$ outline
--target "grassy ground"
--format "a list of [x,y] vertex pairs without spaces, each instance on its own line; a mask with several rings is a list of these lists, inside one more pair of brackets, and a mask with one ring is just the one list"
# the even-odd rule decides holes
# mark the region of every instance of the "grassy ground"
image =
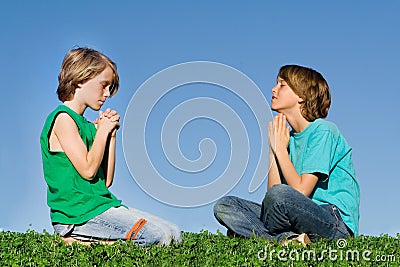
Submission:
[[183,233],[183,243],[164,247],[155,246],[139,247],[130,242],[125,243],[120,242],[110,245],[95,244],[88,246],[77,244],[65,245],[59,237],[45,232],[41,234],[33,231],[29,231],[25,233],[5,232],[0,232],[0,266],[277,266],[400,266],[399,233],[396,238],[385,235],[378,237],[368,237],[364,236],[331,242],[321,241],[311,244],[306,247],[295,244],[283,246],[277,243],[255,238],[248,239],[227,237],[219,233],[214,234],[204,231],[198,234],[192,233]]

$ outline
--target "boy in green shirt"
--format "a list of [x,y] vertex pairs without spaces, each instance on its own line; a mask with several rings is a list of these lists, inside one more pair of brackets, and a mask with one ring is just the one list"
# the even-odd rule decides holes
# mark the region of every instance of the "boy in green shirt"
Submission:
[[64,58],[58,79],[59,83],[57,91],[59,99],[63,104],[56,108],[47,118],[40,137],[44,175],[48,187],[47,194],[47,201],[50,208],[51,220],[56,233],[60,234],[66,242],[81,241],[87,242],[105,240],[112,242],[119,239],[131,240],[140,245],[144,245],[156,243],[166,245],[173,241],[181,242],[181,235],[177,226],[160,218],[133,208],[125,207],[109,190],[114,178],[116,137],[116,132],[120,126],[119,122],[120,116],[115,110],[108,109],[104,112],[100,111],[98,119],[92,124],[82,116],[87,107],[97,111],[101,108],[108,97],[115,95],[119,86],[119,79],[115,63],[103,54],[90,48],[77,48],[69,51]]
[[334,123],[323,120],[327,115],[331,102],[331,98],[329,86],[321,74],[312,69],[295,65],[286,65],[281,68],[278,74],[277,83],[272,89],[271,109],[279,113],[269,125],[268,130],[270,149],[270,170],[268,176],[268,190],[261,205],[256,203],[239,198],[230,196],[221,198],[214,207],[214,213],[217,220],[228,229],[228,233],[249,237],[254,235],[270,239],[297,239],[306,243],[321,238],[326,238],[330,240],[358,235],[359,205],[360,193],[352,161],[352,150]]

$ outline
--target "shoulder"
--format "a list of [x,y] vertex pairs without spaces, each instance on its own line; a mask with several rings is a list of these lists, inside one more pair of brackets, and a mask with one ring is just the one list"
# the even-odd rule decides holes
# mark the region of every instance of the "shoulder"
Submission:
[[340,134],[337,127],[333,122],[327,121],[323,119],[317,119],[309,124],[309,125],[303,133],[301,133],[302,137],[304,137],[307,143],[312,144],[317,144],[322,145],[328,141],[326,140],[338,140]]
[[74,117],[65,106],[61,105],[55,109],[49,116],[52,126],[50,127],[56,131],[63,131],[71,129],[75,130],[79,128],[75,118]]
[[74,120],[68,113],[64,112],[58,112],[60,113],[56,114],[54,121],[55,121],[54,124],[57,125],[63,124],[68,125],[75,125],[76,127],[76,124]]
[[314,124],[316,129],[323,130],[337,130],[337,128],[336,124],[330,121],[328,121],[324,119],[317,119],[311,123]]
[[324,144],[328,144],[330,141],[333,144],[339,145],[344,147],[348,147],[347,141],[346,140],[335,123],[322,119],[317,119],[317,120],[313,122],[315,124],[312,131],[309,136],[311,140],[314,140],[314,142],[321,142]]
[[57,107],[47,116],[46,121],[46,122],[50,122],[50,123],[56,119],[54,118],[57,118],[60,113],[68,113],[69,110],[63,105],[60,105]]
[[63,109],[62,105],[60,105],[51,112],[46,118],[43,128],[43,130],[47,130],[52,129],[57,118],[60,113],[64,112]]
[[313,122],[312,123],[312,131],[314,134],[323,133],[330,133],[335,136],[341,135],[340,134],[339,130],[336,124],[330,121],[329,121],[322,119],[318,119]]

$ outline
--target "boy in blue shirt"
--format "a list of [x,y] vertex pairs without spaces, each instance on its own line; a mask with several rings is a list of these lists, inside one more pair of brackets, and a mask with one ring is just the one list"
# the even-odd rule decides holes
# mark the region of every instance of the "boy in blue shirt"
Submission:
[[[305,243],[321,238],[326,238],[330,240],[358,235],[359,207],[360,190],[355,175],[352,159],[352,150],[338,129],[336,125],[323,119],[327,116],[331,101],[330,89],[326,81],[321,74],[312,69],[296,65],[285,65],[279,71],[276,84],[272,89],[271,109],[279,113],[268,126],[268,132],[270,148],[270,168],[268,176],[268,190],[261,205],[247,200],[231,196],[221,198],[214,207],[214,214],[217,220],[228,229],[228,234],[234,234],[246,237],[256,236],[271,239],[297,239]],[[289,131],[288,123],[293,131]]]

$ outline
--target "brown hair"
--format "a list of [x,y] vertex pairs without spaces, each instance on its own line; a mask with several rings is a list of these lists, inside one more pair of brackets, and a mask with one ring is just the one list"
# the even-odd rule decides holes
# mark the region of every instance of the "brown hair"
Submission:
[[110,94],[111,96],[115,95],[118,90],[119,84],[119,76],[118,76],[116,64],[105,55],[91,48],[82,48],[78,47],[68,51],[63,60],[60,72],[58,78],[59,84],[57,90],[58,98],[63,102],[69,100],[72,98],[79,83],[82,83],[97,76],[108,66],[112,69],[114,73],[113,82],[110,86]]
[[329,87],[323,76],[318,72],[310,68],[294,65],[286,65],[281,67],[278,74],[279,77],[286,81],[289,86],[297,95],[303,99],[301,106],[301,112],[303,117],[309,121],[313,121],[318,118],[325,118],[328,114],[331,102],[331,96]]

